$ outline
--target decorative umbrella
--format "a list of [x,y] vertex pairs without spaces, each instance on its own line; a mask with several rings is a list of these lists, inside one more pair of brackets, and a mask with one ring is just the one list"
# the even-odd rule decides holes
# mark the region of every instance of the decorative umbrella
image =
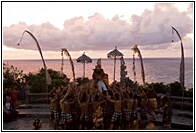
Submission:
[[85,51],[82,55],[82,57],[81,55],[78,59],[77,57],[77,62],[79,62],[83,63],[83,77],[85,77],[85,63],[92,63],[92,59],[86,55],[85,56]]
[[115,71],[116,63],[116,59],[119,59],[124,56],[122,53],[117,50],[117,46],[115,46],[115,49],[107,54],[107,57],[110,58],[114,58],[114,82],[115,80]]

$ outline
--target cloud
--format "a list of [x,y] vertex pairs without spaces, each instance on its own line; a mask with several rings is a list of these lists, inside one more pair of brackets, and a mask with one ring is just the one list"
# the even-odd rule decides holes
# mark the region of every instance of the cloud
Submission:
[[[71,51],[98,50],[110,50],[117,46],[122,49],[126,49],[131,47],[136,44],[144,47],[142,48],[164,49],[169,47],[172,39],[171,26],[174,26],[179,32],[182,38],[186,37],[187,34],[193,33],[193,23],[192,4],[187,11],[180,12],[173,4],[167,3],[161,3],[159,4],[155,4],[153,10],[144,10],[141,15],[134,15],[130,16],[130,22],[121,19],[122,15],[116,15],[111,19],[104,18],[104,14],[96,13],[88,17],[88,20],[84,20],[82,16],[69,19],[64,21],[64,28],[60,29],[56,27],[49,22],[43,23],[40,25],[28,25],[24,22],[19,22],[18,24],[14,24],[9,27],[3,27],[3,44],[8,47],[20,49],[38,50],[34,40],[27,34],[25,34],[22,41],[20,46],[16,46],[20,39],[24,30],[30,31],[37,39],[39,43],[42,50],[47,51],[58,51],[62,48],[66,48]],[[176,41],[179,41],[179,39],[175,33],[172,38]],[[192,41],[191,38],[186,38],[185,41],[190,42]]]

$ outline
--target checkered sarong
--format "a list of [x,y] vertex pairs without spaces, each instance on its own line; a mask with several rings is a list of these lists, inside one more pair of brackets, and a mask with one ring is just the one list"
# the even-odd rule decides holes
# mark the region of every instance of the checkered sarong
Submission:
[[93,122],[93,114],[92,113],[87,115],[89,115],[89,121]]
[[131,121],[137,120],[138,119],[137,112],[138,111],[133,111],[131,115]]
[[59,119],[60,115],[58,111],[59,110],[54,110],[54,117],[55,119]]
[[112,116],[111,122],[115,122],[119,117],[120,122],[122,119],[122,112],[114,112]]
[[126,116],[124,116],[126,120],[130,120],[131,118],[132,111],[127,109],[124,109],[124,115]]
[[66,113],[66,119],[68,123],[73,121],[73,119],[71,113]]
[[72,117],[71,113],[61,112],[61,117],[63,122],[68,122],[68,123],[73,121],[73,117]]
[[80,117],[80,121],[89,121],[89,114],[83,113],[85,114],[81,114]]
[[103,108],[103,116],[109,116],[109,111],[107,107],[105,105]]
[[72,109],[71,112],[73,119],[74,120],[76,120],[77,117],[77,113],[76,109]]
[[63,122],[66,122],[66,113],[65,112],[61,112],[61,118]]

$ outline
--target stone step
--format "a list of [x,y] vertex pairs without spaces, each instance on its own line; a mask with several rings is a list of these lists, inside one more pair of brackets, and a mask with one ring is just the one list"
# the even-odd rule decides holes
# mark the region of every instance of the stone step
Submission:
[[22,105],[18,105],[17,109],[50,109],[50,105],[48,104],[20,104]]
[[19,114],[18,113],[19,117],[40,117],[38,118],[42,117],[45,117],[49,118],[50,116],[50,110],[48,109],[18,109],[16,110],[20,113]]

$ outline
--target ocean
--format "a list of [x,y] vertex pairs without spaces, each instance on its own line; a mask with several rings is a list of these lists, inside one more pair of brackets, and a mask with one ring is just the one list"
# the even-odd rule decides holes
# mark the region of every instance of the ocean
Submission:
[[[144,58],[143,61],[145,76],[145,81],[149,83],[156,82],[162,82],[166,84],[172,83],[176,81],[179,81],[180,65],[181,59],[179,58]],[[37,73],[42,67],[43,69],[43,63],[41,59],[39,60],[3,60],[3,63],[7,64],[12,65],[18,69],[19,70],[23,70],[24,75],[29,73],[29,72],[33,73]],[[185,58],[185,87],[188,88],[193,88],[193,58]],[[104,69],[104,72],[108,74],[110,83],[113,82],[114,76],[114,60],[112,59],[101,59],[102,68]],[[45,62],[48,69],[50,68],[54,70],[59,71],[61,70],[61,64],[62,60],[60,59],[46,59]],[[93,68],[94,69],[97,62],[97,59],[93,59],[91,63],[86,63],[85,66],[85,77],[92,79]],[[133,71],[132,66],[133,68],[133,61],[130,57],[129,59],[125,59],[125,64],[127,67],[126,69],[127,73],[127,77],[128,77],[132,80],[134,80]],[[64,59],[63,73],[67,75],[72,81],[73,77],[73,76],[70,63],[68,59]],[[75,70],[75,77],[83,77],[83,64],[76,61],[76,59],[73,59],[74,66]],[[140,61],[137,57],[135,62],[136,74],[136,81],[142,84],[141,71]],[[116,63],[115,79],[120,82],[120,60],[117,60]]]

